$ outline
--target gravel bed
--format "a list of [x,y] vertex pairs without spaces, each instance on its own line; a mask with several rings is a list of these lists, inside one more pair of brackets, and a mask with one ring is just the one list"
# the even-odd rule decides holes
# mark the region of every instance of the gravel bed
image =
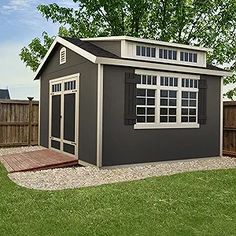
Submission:
[[46,149],[40,146],[33,146],[29,147],[27,146],[25,147],[20,147],[4,148],[0,148],[0,159],[1,157],[1,156],[13,154],[26,152],[35,151]]
[[236,158],[224,157],[222,158],[200,159],[184,161],[178,161],[158,163],[158,164],[119,168],[107,169],[99,169],[95,167],[82,167],[58,169],[38,171],[39,172],[33,172],[15,173],[9,174],[10,179],[21,186],[34,189],[47,190],[56,190],[76,188],[106,184],[118,182],[137,180],[155,176],[171,175],[173,174],[191,171],[219,169],[236,168]]

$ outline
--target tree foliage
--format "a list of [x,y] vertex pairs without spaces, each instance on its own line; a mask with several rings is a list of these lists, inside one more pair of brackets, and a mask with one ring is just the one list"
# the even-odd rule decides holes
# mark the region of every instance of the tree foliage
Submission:
[[[126,35],[160,40],[194,45],[199,46],[211,47],[215,50],[208,55],[208,62],[218,65],[227,65],[228,69],[236,71],[236,10],[236,0],[213,0],[209,1],[201,0],[106,0],[71,0],[75,3],[73,8],[62,7],[56,4],[42,5],[38,5],[38,10],[45,18],[61,25],[58,33],[60,36],[83,37],[110,36]],[[28,46],[23,48],[20,55],[22,59],[34,72],[52,42],[53,38],[44,33],[42,43],[39,38],[34,39]],[[225,78],[225,84],[236,83],[236,77]],[[236,93],[236,88],[226,95],[231,99]]]

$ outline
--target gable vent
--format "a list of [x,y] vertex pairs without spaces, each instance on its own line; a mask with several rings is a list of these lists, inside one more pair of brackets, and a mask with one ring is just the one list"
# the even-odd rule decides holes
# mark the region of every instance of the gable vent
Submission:
[[60,64],[62,64],[66,63],[66,49],[64,46],[60,51]]

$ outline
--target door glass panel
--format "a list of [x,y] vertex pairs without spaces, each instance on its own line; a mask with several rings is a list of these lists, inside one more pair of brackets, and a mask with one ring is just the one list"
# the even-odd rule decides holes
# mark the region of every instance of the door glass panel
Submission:
[[63,151],[71,154],[75,154],[75,146],[73,145],[68,144],[64,143],[63,146]]
[[54,95],[56,96],[52,96],[52,107],[51,126],[51,136],[53,137],[60,138],[61,126],[61,95]]
[[64,97],[64,136],[64,140],[71,141],[75,142],[75,94],[73,93],[71,94],[65,94]]
[[60,150],[60,142],[59,141],[51,140],[51,147],[56,149]]

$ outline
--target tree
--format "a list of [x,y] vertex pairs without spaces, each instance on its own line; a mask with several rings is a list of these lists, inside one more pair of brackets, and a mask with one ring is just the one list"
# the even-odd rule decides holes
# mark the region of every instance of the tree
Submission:
[[[76,4],[74,8],[61,7],[56,4],[42,5],[38,5],[38,10],[45,18],[61,25],[58,33],[60,36],[83,37],[89,37],[119,35],[125,35],[155,39],[172,42],[183,43],[192,45],[210,47],[214,49],[213,53],[208,55],[208,62],[217,65],[227,65],[225,68],[236,71],[236,4],[236,0],[212,0],[210,1],[200,0],[110,0],[71,0]],[[20,54],[22,61],[35,72],[41,60],[45,55],[53,39],[46,33],[44,33],[42,43],[39,38],[34,39],[28,46],[23,48]],[[236,76],[225,78],[225,84],[236,83]],[[232,99],[236,94],[236,88],[225,94]]]

